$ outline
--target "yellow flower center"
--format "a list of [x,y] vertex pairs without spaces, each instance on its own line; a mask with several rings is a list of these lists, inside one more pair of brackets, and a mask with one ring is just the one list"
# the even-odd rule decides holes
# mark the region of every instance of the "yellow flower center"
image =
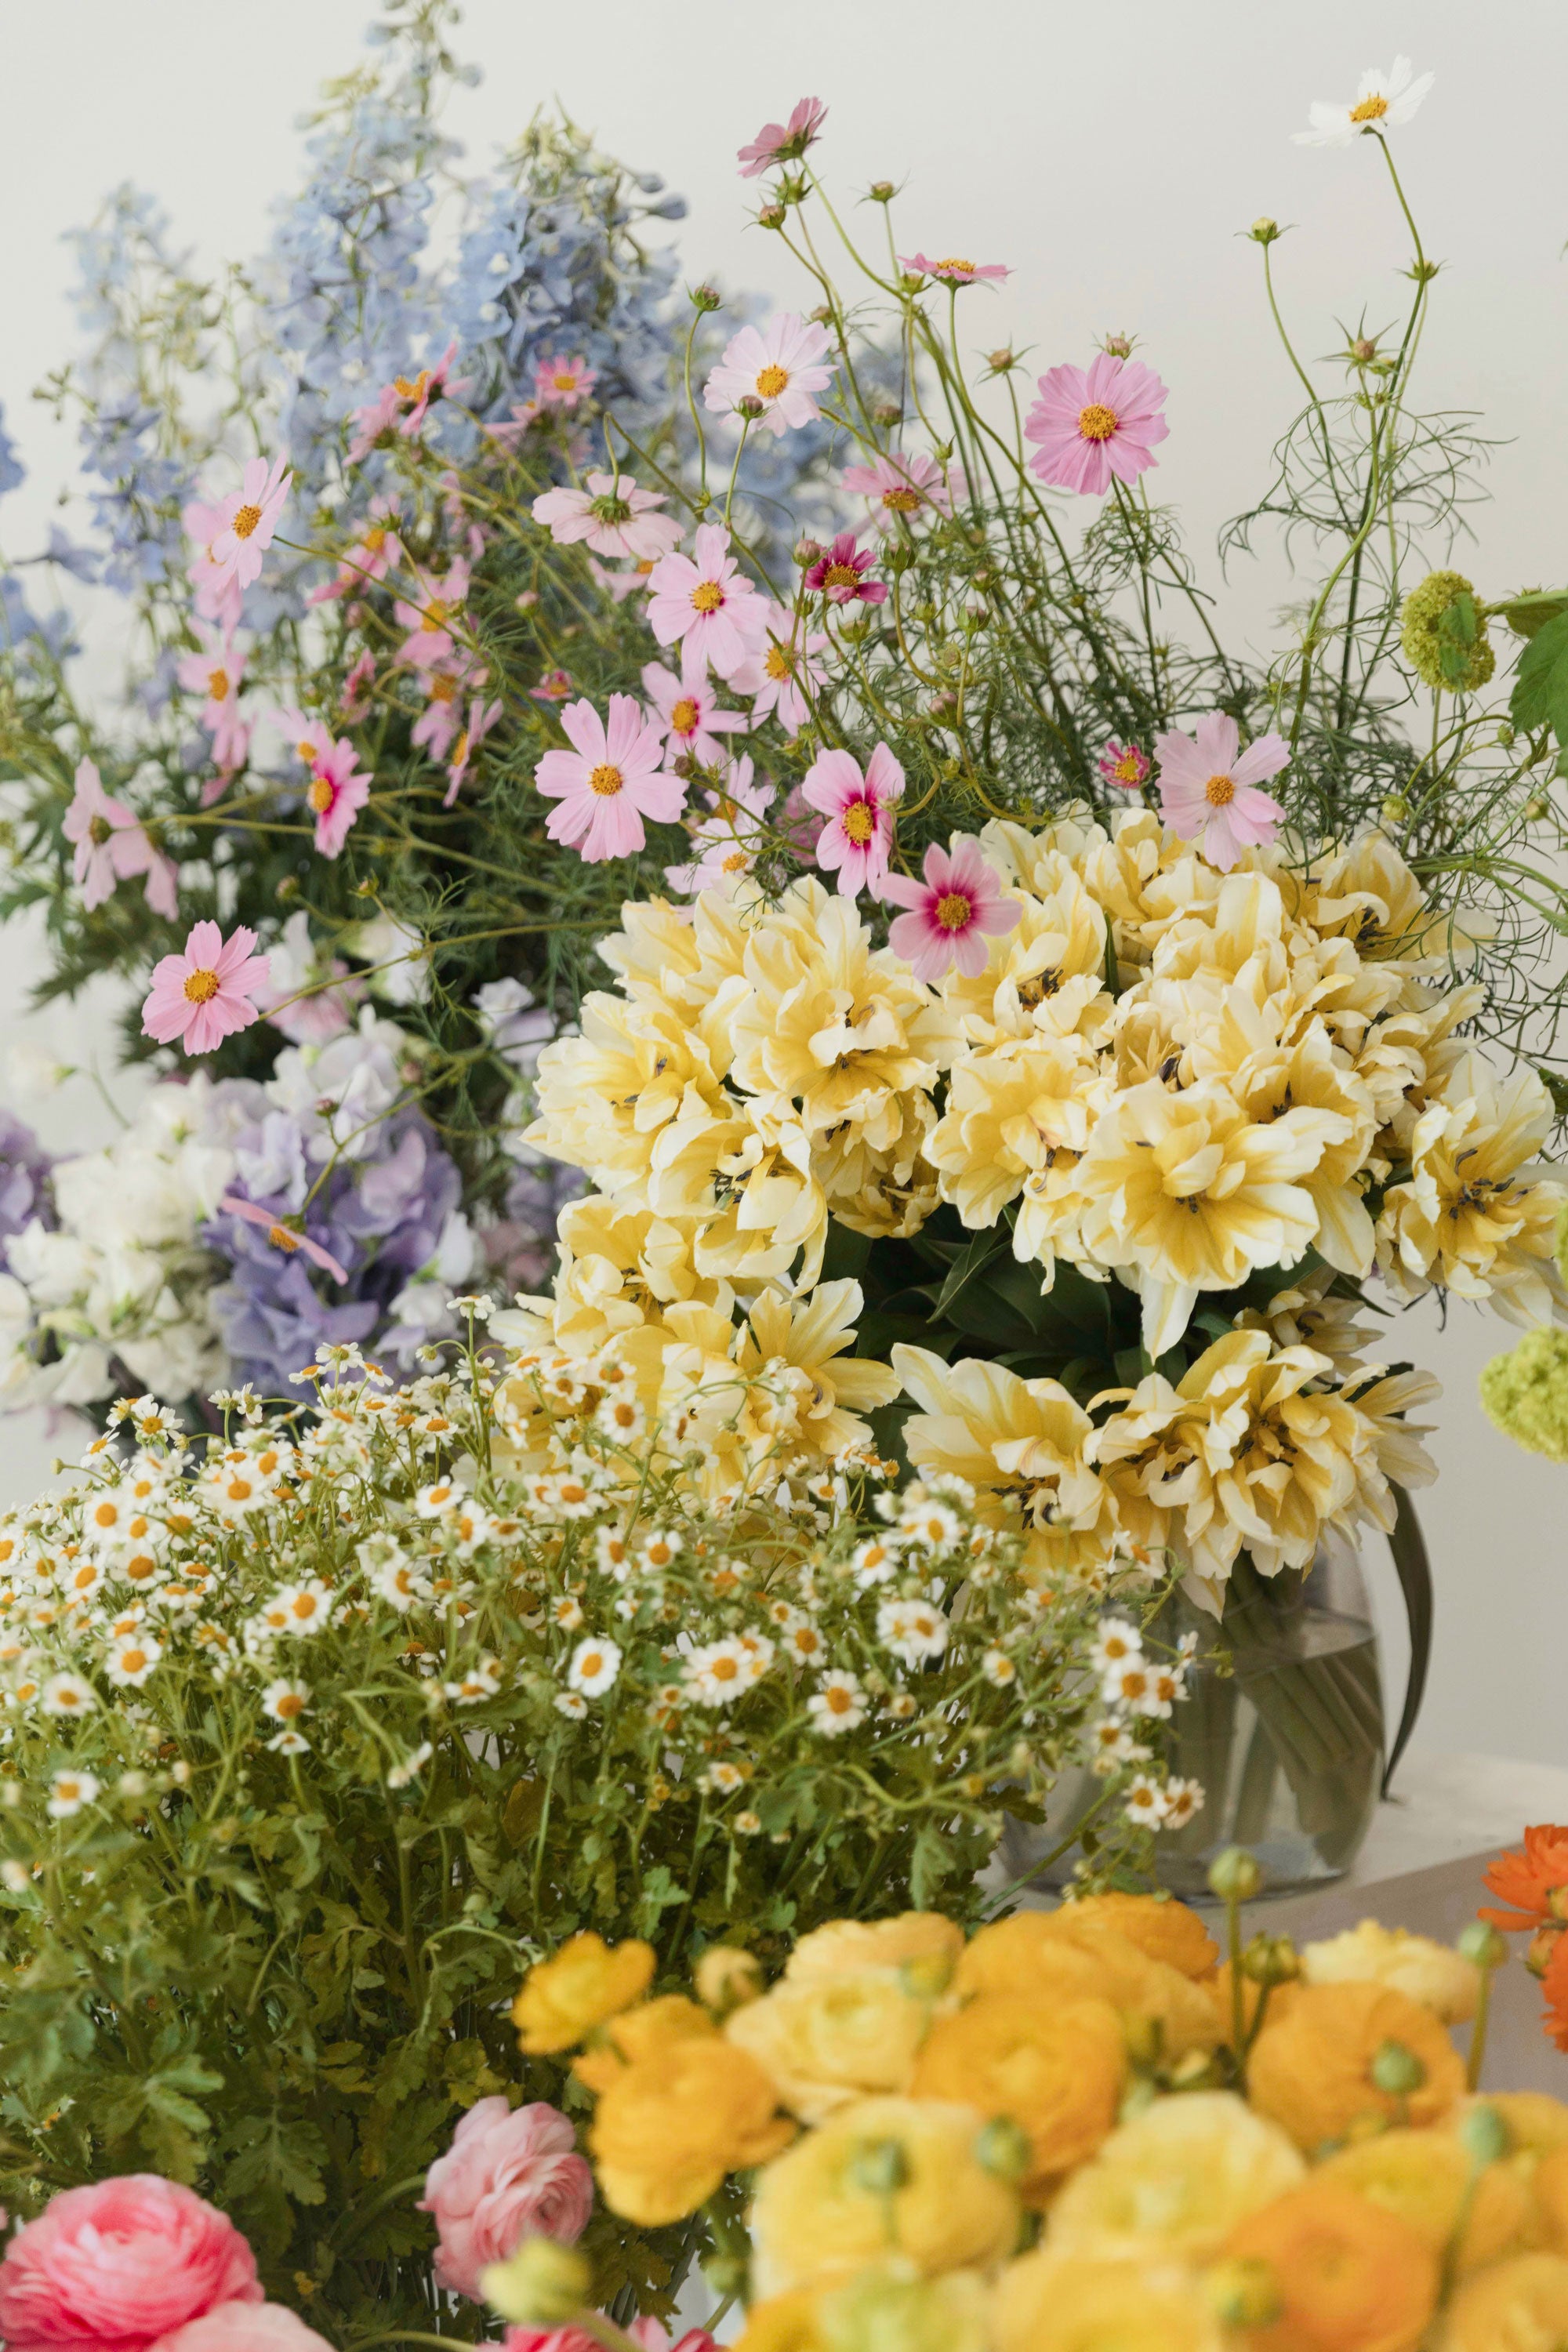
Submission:
[[295,1693],[285,1693],[279,1697],[275,1704],[274,1712],[276,1719],[287,1721],[296,1718],[303,1712],[304,1701]]
[[695,699],[682,697],[672,708],[671,723],[674,731],[682,735],[691,735],[698,728],[700,714],[699,706]]
[[215,667],[208,675],[208,692],[211,699],[223,700],[228,694],[230,683],[226,670],[222,667]]
[[775,363],[764,367],[756,377],[756,392],[763,399],[775,399],[786,387],[789,381],[788,372]]
[[374,555],[380,552],[387,539],[387,529],[384,526],[373,526],[364,532],[363,544],[367,553]]
[[308,791],[307,797],[310,808],[318,814],[323,814],[331,807],[334,795],[332,783],[325,777],[318,774],[312,780]]
[[603,1654],[590,1651],[580,1662],[579,1674],[582,1678],[588,1678],[599,1675],[604,1664]]
[[89,820],[88,829],[89,836],[94,846],[101,847],[111,836],[112,828],[105,818],[96,815]]
[[723,1683],[736,1678],[739,1670],[737,1662],[728,1657],[722,1657],[713,1662],[710,1670],[714,1679]]
[[453,766],[462,768],[467,761],[469,740],[468,731],[466,728],[459,735],[454,749]]
[[691,593],[690,601],[693,607],[699,614],[710,614],[720,608],[724,601],[723,588],[718,581],[701,581]]
[[552,378],[552,389],[563,393],[569,392],[576,388],[577,379],[574,373],[569,371],[556,373]]
[[1118,428],[1120,419],[1114,411],[1100,403],[1090,403],[1079,411],[1079,428],[1080,436],[1092,442],[1103,442],[1111,437]]
[[864,845],[872,839],[875,832],[875,819],[869,805],[864,801],[856,801],[845,811],[842,821],[845,835],[854,844]]
[[141,1672],[147,1663],[146,1653],[139,1648],[129,1648],[121,1653],[120,1661],[121,1671],[132,1675]]
[[443,627],[450,616],[451,607],[437,600],[432,600],[424,609],[424,617],[430,625],[437,628]]
[[857,587],[859,582],[859,572],[854,565],[844,563],[832,563],[827,567],[824,579],[824,586],[830,589],[836,587]]
[[620,769],[611,764],[604,763],[595,766],[591,772],[589,782],[591,791],[599,796],[611,797],[618,795],[624,788],[624,781]]
[[1110,774],[1116,781],[1128,784],[1134,784],[1141,781],[1142,767],[1138,753],[1129,751],[1111,765]]
[[273,1223],[268,1230],[267,1237],[270,1244],[288,1254],[293,1254],[300,1247],[299,1237],[288,1228],[279,1223]]
[[456,698],[456,681],[449,677],[438,675],[431,678],[428,689],[428,699],[435,703],[449,703]]
[[1236,793],[1236,786],[1232,778],[1226,774],[1215,774],[1208,779],[1205,788],[1205,799],[1215,808],[1223,807],[1233,802]]
[[772,645],[765,657],[764,668],[768,677],[776,680],[782,680],[793,675],[793,661],[789,650],[778,645]]
[[750,861],[746,853],[739,850],[733,852],[723,860],[721,870],[728,874],[748,871]]
[[184,984],[184,993],[187,1000],[198,1004],[207,1003],[218,992],[220,984],[216,972],[209,969],[198,969],[188,975]]
[[1354,124],[1365,124],[1377,121],[1386,115],[1389,110],[1389,101],[1384,96],[1373,94],[1362,100],[1351,110],[1349,119]]
[[242,540],[247,540],[253,534],[262,520],[261,508],[248,503],[240,507],[232,520],[231,528],[235,536]]
[[955,931],[964,929],[973,919],[973,909],[972,900],[962,892],[952,891],[942,897],[937,905],[936,914],[939,926],[947,931]]
[[910,487],[889,488],[883,493],[881,502],[885,509],[900,513],[906,513],[917,510],[923,502],[921,493]]
[[972,272],[975,266],[971,259],[964,257],[950,257],[940,260],[936,265],[937,270],[963,273]]
[[99,1506],[94,1514],[96,1523],[101,1527],[111,1527],[117,1523],[119,1514],[117,1507],[108,1502]]
[[430,371],[422,371],[414,381],[400,376],[394,380],[394,388],[404,400],[416,403],[423,394],[430,378]]

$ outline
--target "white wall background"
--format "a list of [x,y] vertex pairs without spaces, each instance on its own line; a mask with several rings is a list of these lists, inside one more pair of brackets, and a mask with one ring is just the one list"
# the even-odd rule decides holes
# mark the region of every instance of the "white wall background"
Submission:
[[[1193,550],[1205,556],[1217,524],[1261,487],[1270,442],[1291,411],[1292,386],[1263,309],[1256,249],[1237,234],[1263,211],[1297,226],[1276,252],[1279,278],[1300,351],[1323,355],[1363,314],[1374,329],[1397,316],[1408,246],[1370,146],[1323,153],[1289,143],[1313,97],[1352,96],[1360,68],[1406,49],[1438,85],[1397,151],[1428,251],[1446,264],[1425,348],[1423,405],[1480,411],[1500,440],[1467,566],[1487,593],[1561,580],[1568,567],[1568,437],[1563,429],[1568,182],[1561,110],[1568,78],[1568,12],[1559,0],[1519,0],[1491,19],[1470,0],[1321,0],[1309,12],[1271,0],[793,0],[785,9],[681,0],[468,0],[458,47],[485,68],[483,86],[455,100],[450,121],[477,161],[552,97],[632,164],[658,170],[690,200],[679,237],[689,276],[755,286],[806,308],[777,243],[751,228],[732,151],[808,91],[833,110],[820,161],[846,196],[883,175],[907,184],[897,216],[904,246],[1012,263],[1005,290],[964,297],[976,347],[1010,339],[1039,362],[1085,358],[1100,332],[1130,329],[1173,390],[1155,494],[1183,507]],[[122,177],[157,193],[201,265],[253,253],[266,236],[268,201],[298,179],[297,117],[321,79],[354,63],[369,0],[58,0],[52,9],[5,8],[0,124],[0,394],[36,478],[0,516],[12,553],[41,537],[72,443],[26,395],[73,348],[63,236]],[[1517,1452],[1489,1428],[1474,1398],[1479,1366],[1510,1338],[1505,1326],[1461,1311],[1444,1334],[1426,1311],[1401,1327],[1399,1348],[1436,1368],[1447,1386],[1436,1442],[1444,1480],[1426,1510],[1439,1579],[1439,1633],[1423,1742],[1568,1764],[1562,1691],[1568,1641],[1568,1474]],[[26,1014],[37,948],[26,931],[0,938],[0,1042],[26,1035],[113,1067],[103,1004]],[[1271,566],[1235,574],[1222,596],[1230,637],[1263,644],[1289,582]],[[80,1079],[50,1102],[16,1104],[55,1148],[102,1139],[110,1115]],[[25,1496],[68,1438],[0,1423],[0,1494]]]

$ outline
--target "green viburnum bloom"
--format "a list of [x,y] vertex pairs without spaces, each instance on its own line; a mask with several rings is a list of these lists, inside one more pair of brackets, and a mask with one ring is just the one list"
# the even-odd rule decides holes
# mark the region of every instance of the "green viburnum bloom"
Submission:
[[1406,658],[1424,683],[1435,689],[1460,693],[1473,691],[1490,679],[1495,668],[1495,654],[1489,641],[1483,608],[1477,604],[1471,582],[1455,571],[1441,570],[1432,572],[1405,599],[1400,642]]
[[1568,1462],[1568,1332],[1542,1327],[1528,1333],[1512,1350],[1491,1360],[1482,1371],[1479,1385],[1482,1403],[1492,1422],[1522,1446],[1559,1462]]

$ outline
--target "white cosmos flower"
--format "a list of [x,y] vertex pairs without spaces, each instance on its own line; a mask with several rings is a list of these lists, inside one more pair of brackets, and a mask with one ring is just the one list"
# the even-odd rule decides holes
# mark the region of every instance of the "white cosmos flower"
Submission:
[[51,1793],[45,1810],[52,1819],[65,1819],[73,1816],[98,1796],[100,1787],[99,1780],[89,1772],[62,1769],[52,1774]]
[[573,1654],[567,1671],[568,1687],[589,1696],[598,1696],[612,1686],[617,1676],[622,1656],[621,1649],[613,1642],[590,1636],[579,1643]]
[[1321,146],[1347,146],[1360,134],[1404,126],[1412,118],[1435,82],[1431,71],[1413,79],[1410,58],[1396,55],[1388,71],[1371,67],[1362,74],[1355,100],[1346,103],[1318,101],[1310,105],[1310,129],[1292,134],[1295,143]]
[[837,1669],[824,1675],[819,1689],[807,1700],[807,1710],[816,1730],[831,1738],[851,1731],[866,1719],[867,1709],[863,1686],[854,1675]]

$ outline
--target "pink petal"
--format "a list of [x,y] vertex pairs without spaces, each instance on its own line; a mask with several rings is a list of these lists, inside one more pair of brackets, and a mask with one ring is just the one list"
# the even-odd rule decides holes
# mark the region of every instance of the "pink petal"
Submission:
[[1289,746],[1278,733],[1270,732],[1256,740],[1235,761],[1228,772],[1238,787],[1258,785],[1265,779],[1280,772],[1289,764],[1290,756]]

